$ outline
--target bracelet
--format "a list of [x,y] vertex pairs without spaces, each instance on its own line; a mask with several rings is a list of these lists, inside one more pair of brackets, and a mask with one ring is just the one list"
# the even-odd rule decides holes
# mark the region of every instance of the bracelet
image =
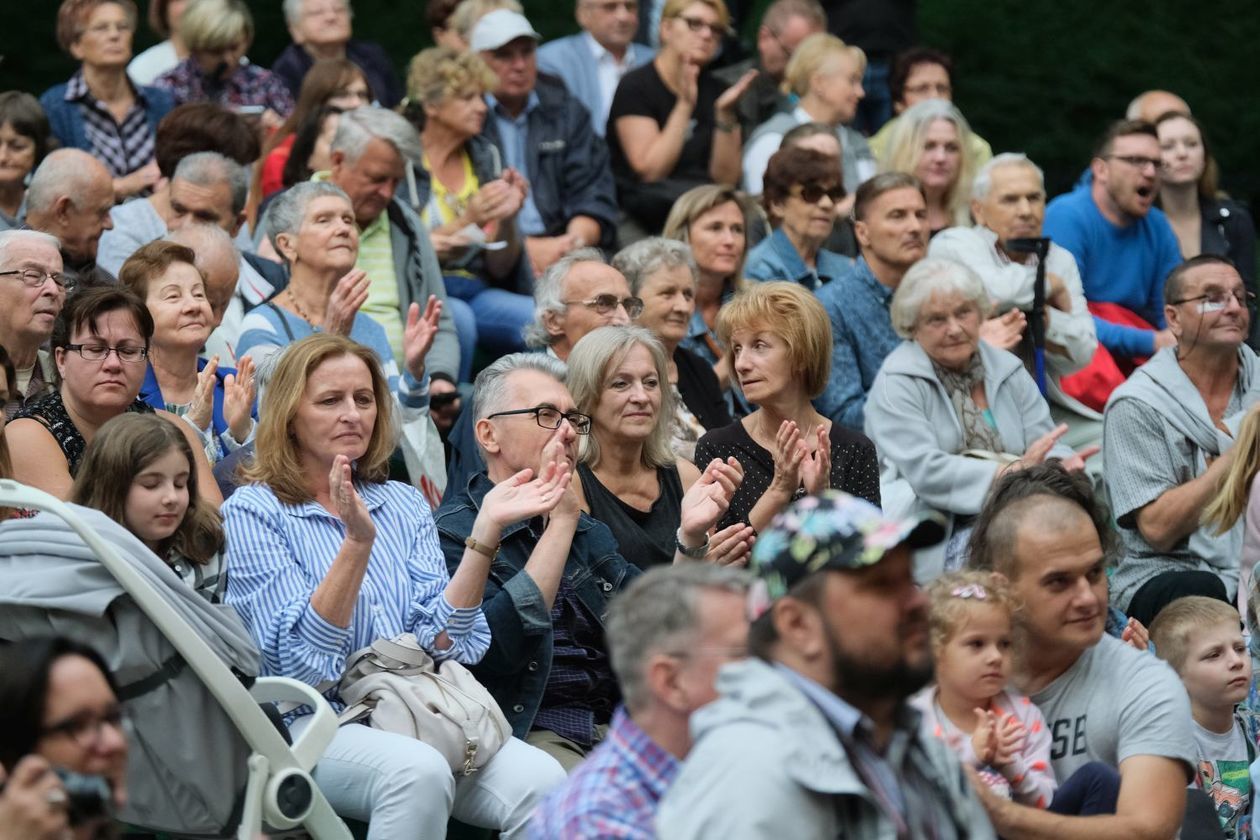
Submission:
[[733,133],[739,126],[737,119],[729,122],[715,121],[715,127],[719,132],[726,133]]
[[690,559],[702,559],[707,553],[709,546],[709,539],[707,533],[703,545],[692,547],[687,547],[682,544],[681,539],[681,528],[676,533],[675,543],[677,552]]
[[465,539],[464,543],[467,548],[485,556],[493,561],[497,556],[498,546],[489,546],[476,540],[470,535]]

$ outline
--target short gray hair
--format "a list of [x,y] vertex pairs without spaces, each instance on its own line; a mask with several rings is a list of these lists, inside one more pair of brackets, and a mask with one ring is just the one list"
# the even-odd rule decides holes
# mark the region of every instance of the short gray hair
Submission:
[[94,157],[81,149],[65,148],[50,152],[32,174],[26,194],[27,211],[48,212],[60,197],[67,196],[73,200],[76,196],[89,191],[97,180],[109,178],[109,171]]
[[249,186],[249,173],[245,167],[233,160],[217,152],[205,151],[187,155],[180,160],[171,179],[179,179],[203,187],[212,187],[226,182],[230,190],[232,212],[237,215],[244,210],[248,196]]
[[598,249],[589,247],[573,250],[554,263],[535,281],[534,298],[534,321],[524,327],[523,333],[527,346],[538,348],[549,346],[553,341],[544,324],[544,315],[548,312],[563,312],[565,308],[563,300],[563,284],[569,273],[576,264],[583,262],[595,262],[606,264],[602,254]]
[[974,178],[972,188],[972,200],[983,201],[988,197],[992,187],[992,174],[995,169],[1005,166],[1023,166],[1029,168],[1035,172],[1044,192],[1044,174],[1041,168],[1029,159],[1025,154],[1008,152],[996,155],[981,167]]
[[[291,27],[294,26],[301,21],[305,3],[309,0],[283,0],[283,12],[287,25]],[[349,0],[335,0],[346,7],[347,12],[353,17],[353,10]]]
[[192,249],[195,255],[195,265],[204,271],[206,262],[216,253],[229,257],[234,264],[240,261],[240,253],[231,236],[219,226],[206,223],[198,223],[186,226],[176,231],[172,231],[164,238],[169,241],[184,245]]
[[741,596],[746,595],[750,578],[744,570],[706,563],[687,563],[654,568],[638,578],[611,600],[605,624],[605,632],[612,669],[619,683],[625,703],[632,712],[644,709],[652,700],[643,669],[652,654],[689,650],[694,647],[700,627],[700,596],[705,592],[727,592]]
[[419,137],[416,130],[406,118],[387,109],[370,106],[361,106],[340,115],[330,150],[343,152],[347,161],[351,163],[357,162],[373,139],[380,139],[388,142],[407,163],[419,164],[423,155]]
[[271,204],[266,213],[266,235],[278,255],[280,251],[276,238],[281,234],[295,235],[300,228],[310,202],[317,198],[327,196],[339,197],[352,207],[349,196],[339,187],[329,182],[306,181],[298,183],[281,193]]
[[516,370],[534,370],[550,376],[564,385],[567,378],[567,367],[565,363],[545,353],[519,352],[501,357],[481,371],[475,379],[473,393],[474,421],[482,419],[504,408],[507,392],[507,378]]
[[678,240],[661,237],[650,237],[623,248],[612,258],[611,265],[626,277],[632,295],[638,296],[645,281],[659,271],[686,267],[691,275],[693,287],[697,284],[698,268],[689,246]]
[[8,250],[11,246],[23,241],[48,245],[55,250],[60,251],[60,243],[57,237],[41,231],[22,229],[0,231],[0,267],[8,267]]
[[[567,360],[569,389],[580,412],[594,416],[604,390],[604,382],[611,364],[623,358],[634,346],[643,346],[648,350],[658,374],[661,398],[659,410],[654,427],[644,442],[641,455],[643,466],[650,469],[675,464],[675,458],[671,445],[677,407],[668,376],[668,362],[663,346],[652,332],[643,327],[610,325],[597,328],[581,338],[572,349]],[[580,439],[580,461],[592,467],[599,465],[601,454],[598,439],[594,431]]]
[[904,275],[891,301],[890,314],[894,329],[902,338],[911,339],[917,325],[921,309],[934,292],[959,294],[975,304],[982,318],[986,318],[991,306],[988,292],[978,275],[966,265],[943,259],[927,258],[915,263]]

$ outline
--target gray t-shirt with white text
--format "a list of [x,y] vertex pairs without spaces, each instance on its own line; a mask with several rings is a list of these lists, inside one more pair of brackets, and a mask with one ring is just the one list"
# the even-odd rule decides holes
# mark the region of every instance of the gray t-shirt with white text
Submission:
[[1099,761],[1118,768],[1121,762],[1134,755],[1155,755],[1184,762],[1188,779],[1197,758],[1189,699],[1180,680],[1170,666],[1152,654],[1140,652],[1113,637],[1105,634],[1099,643],[1083,653],[1074,665],[1032,698],[1042,712],[1051,736],[1051,759],[1056,778],[1060,785],[1086,762]]

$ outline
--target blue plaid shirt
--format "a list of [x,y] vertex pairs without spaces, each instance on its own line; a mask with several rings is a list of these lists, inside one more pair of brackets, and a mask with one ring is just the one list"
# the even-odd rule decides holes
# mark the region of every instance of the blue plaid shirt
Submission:
[[653,826],[659,801],[678,773],[679,761],[656,743],[634,722],[623,707],[618,707],[605,739],[570,776],[566,784],[552,793],[536,811],[529,828],[530,840],[551,840],[555,838],[633,838],[637,840],[651,840],[656,836]]

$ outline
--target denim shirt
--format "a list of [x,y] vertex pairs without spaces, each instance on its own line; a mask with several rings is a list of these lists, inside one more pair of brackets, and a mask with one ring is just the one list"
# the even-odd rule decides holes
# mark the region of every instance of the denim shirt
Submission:
[[[551,669],[554,637],[550,610],[533,579],[522,571],[539,539],[531,528],[538,519],[510,524],[501,534],[499,550],[491,565],[481,605],[491,630],[491,646],[482,660],[471,670],[496,699],[519,738],[526,737],[538,712]],[[621,556],[610,529],[582,512],[575,532],[563,575],[585,607],[602,622],[611,597],[641,573]],[[448,495],[435,517],[440,541],[450,574],[455,572],[465,552],[464,539],[470,534],[483,498],[494,486],[484,471],[472,475],[463,491]]]
[[816,257],[816,269],[811,269],[806,265],[794,246],[780,227],[749,251],[745,271],[745,276],[759,281],[784,280],[797,282],[809,289],[815,290],[849,271],[855,262],[851,258],[823,249],[818,250]]
[[884,360],[903,341],[893,329],[889,308],[893,292],[875,278],[864,258],[859,258],[850,268],[818,291],[817,297],[827,311],[832,329],[833,350],[830,377],[824,392],[814,400],[815,409],[836,422],[851,429],[863,430],[865,422],[865,404],[867,395]]

